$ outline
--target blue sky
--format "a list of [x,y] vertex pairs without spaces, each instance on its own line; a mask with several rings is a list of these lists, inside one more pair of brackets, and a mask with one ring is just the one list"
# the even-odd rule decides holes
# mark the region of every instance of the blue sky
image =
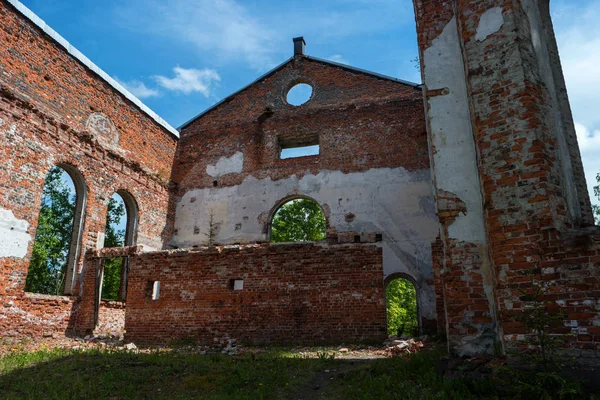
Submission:
[[[307,43],[306,54],[348,64],[365,69],[419,83],[420,77],[414,61],[418,53],[412,0],[243,0],[20,0],[107,73],[118,80],[169,123],[176,127],[293,55],[292,37],[304,36]],[[588,182],[590,189],[600,168],[600,26],[600,0],[552,0],[551,4],[555,27]]]

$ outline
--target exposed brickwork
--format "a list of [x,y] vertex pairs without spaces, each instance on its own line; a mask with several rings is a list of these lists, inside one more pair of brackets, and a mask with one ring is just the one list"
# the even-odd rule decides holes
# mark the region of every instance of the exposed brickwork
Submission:
[[[600,364],[600,233],[593,227],[589,200],[547,5],[532,1],[414,0],[417,28],[425,90],[300,56],[185,127],[174,162],[176,141],[173,136],[67,53],[8,5],[0,0],[0,186],[0,210],[10,219],[27,225],[26,256],[0,258],[0,329],[11,336],[41,336],[65,332],[92,333],[99,317],[102,329],[120,322],[124,312],[128,338],[141,343],[166,342],[171,339],[193,339],[206,343],[233,337],[251,343],[339,342],[382,338],[385,334],[383,275],[385,256],[394,253],[393,261],[418,271],[420,284],[437,289],[430,302],[437,311],[437,325],[447,332],[451,350],[460,354],[491,352],[499,339],[505,348],[516,347],[528,332],[517,319],[530,304],[524,293],[531,292],[531,276],[546,287],[549,312],[563,312],[565,316],[553,332],[567,335],[563,346],[585,363]],[[339,179],[332,192],[342,191],[347,175],[365,173],[358,182],[368,184],[367,171],[384,169],[409,178],[395,185],[421,184],[415,196],[402,197],[403,190],[394,191],[394,203],[357,202],[359,211],[341,203],[366,197],[381,200],[386,182],[374,190],[377,196],[357,190],[322,203],[325,216],[339,225],[328,227],[328,245],[264,245],[141,253],[140,246],[94,252],[104,227],[108,197],[120,188],[132,193],[139,207],[138,243],[159,249],[173,238],[176,204],[190,191],[197,190],[226,216],[241,208],[224,201],[241,193],[225,191],[221,199],[215,191],[263,179],[272,186],[243,187],[250,199],[288,184],[290,189],[278,198],[265,197],[253,216],[252,235],[268,232],[268,219],[279,202],[304,193],[298,182],[306,175],[332,171],[345,175],[309,182],[314,187],[330,184],[327,179]],[[88,251],[76,297],[37,296],[23,293],[45,175],[55,164],[67,164],[81,172],[88,189],[82,248]],[[99,305],[97,287],[102,257],[129,256],[131,269],[126,311]],[[418,204],[412,212],[428,223],[433,221],[429,193],[434,193],[440,234],[430,235],[433,275],[427,256],[411,266],[412,255],[429,251],[429,243],[410,243],[417,231],[377,230],[390,221],[391,209]],[[292,144],[319,136],[320,156],[279,160],[280,143]],[[300,81],[314,86],[314,98],[299,108],[285,103],[286,90]],[[483,14],[493,11],[498,30],[478,36]],[[250,219],[244,210],[226,239],[234,241]],[[161,281],[160,300],[149,300],[149,281]],[[244,280],[244,290],[235,291],[229,286],[236,277]],[[179,208],[188,211],[197,200],[194,196]],[[369,242],[383,238],[378,245],[351,244],[357,240]],[[223,171],[210,174],[225,157]],[[423,319],[423,327],[435,325],[435,319]],[[470,187],[453,184],[460,180],[472,183]]]
[[[126,320],[126,338],[137,343],[164,343],[172,339],[191,339],[211,345],[214,339],[233,338],[249,343],[289,343],[354,342],[364,340],[380,340],[386,337],[386,322],[381,249],[372,245],[302,245],[271,245],[213,248],[195,251],[170,251],[140,254],[131,258]],[[150,281],[160,281],[160,300],[151,300],[148,291]],[[231,279],[244,279],[243,291],[234,291],[231,286]]]
[[78,306],[76,297],[64,296],[53,296],[29,293],[22,296],[3,296],[0,313],[0,336],[5,337],[34,338],[56,335],[61,336],[73,328],[76,323]]
[[[178,185],[178,196],[192,188],[213,187],[213,178],[206,174],[207,165],[215,164],[223,156],[228,157],[239,151],[245,155],[242,173],[225,175],[218,179],[218,186],[239,185],[249,174],[258,179],[269,177],[275,181],[295,174],[301,176],[308,172],[317,173],[322,170],[339,170],[345,173],[376,168],[405,167],[408,171],[429,169],[427,139],[423,114],[421,90],[408,85],[339,68],[297,55],[293,61],[258,83],[237,94],[228,102],[220,105],[182,130],[173,172],[173,179]],[[301,137],[307,134],[319,135],[320,155],[289,159],[279,159],[278,137]],[[288,89],[298,82],[305,82],[313,86],[313,96],[309,102],[298,107],[287,104],[285,98]]]
[[[322,207],[330,237],[341,243],[354,243],[379,236],[383,249],[384,277],[404,272],[417,286],[422,322],[428,329],[436,325],[430,246],[436,235],[437,221],[434,213],[427,140],[420,87],[391,79],[318,60],[304,55],[296,56],[248,87],[226,99],[182,128],[173,171],[174,190],[172,200],[176,203],[171,246],[184,248],[209,244],[207,232],[213,230],[216,244],[237,244],[269,241],[271,219],[282,204],[299,197],[314,200]],[[286,145],[314,143],[318,137],[319,155],[280,159],[280,149]],[[312,86],[312,97],[299,107],[287,103],[286,94],[297,82]]]
[[93,332],[97,335],[104,335],[123,336],[124,334],[125,316],[126,306],[125,302],[109,301],[102,300],[99,305],[98,322],[96,328]]
[[[25,332],[38,336],[49,329],[65,331],[69,318],[64,311],[71,308],[75,300],[51,299],[44,301],[26,296],[23,291],[36,228],[44,181],[48,170],[58,164],[67,164],[80,172],[87,187],[87,202],[83,227],[81,257],[76,264],[81,272],[84,249],[95,249],[98,244],[98,234],[105,231],[106,211],[109,198],[118,190],[125,190],[131,194],[139,208],[138,242],[161,249],[168,205],[168,182],[177,139],[66,51],[4,1],[0,1],[0,135],[2,142],[0,149],[0,183],[3,189],[0,194],[0,210],[9,210],[17,220],[26,221],[30,240],[23,245],[27,248],[26,256],[0,258],[0,297],[3,303],[14,305],[0,309],[3,330]],[[44,316],[39,319],[2,318],[17,310],[34,315]],[[56,318],[66,322],[55,323]]]
[[[576,354],[588,358],[598,348],[588,330],[599,324],[597,250],[592,231],[579,230],[591,222],[589,199],[586,191],[579,152],[576,147],[572,120],[566,96],[547,5],[529,1],[459,1],[455,4],[439,0],[417,1],[415,7],[422,65],[426,72],[428,59],[424,55],[444,33],[456,28],[463,60],[476,156],[472,161],[478,166],[486,231],[475,243],[455,240],[458,219],[475,211],[466,207],[466,199],[440,189],[447,186],[445,182],[435,182],[438,215],[442,226],[439,245],[434,246],[433,257],[438,306],[444,309],[451,349],[464,351],[470,344],[469,336],[503,341],[507,347],[515,347],[527,332],[516,318],[528,306],[522,294],[531,291],[531,277],[548,287],[549,297],[555,304],[550,311],[564,311],[567,317],[556,333],[570,333],[566,347],[586,350]],[[436,97],[456,94],[443,87],[425,87],[427,122],[430,126],[444,109],[431,109]],[[502,15],[498,31],[485,37],[477,37],[482,15],[498,6]],[[430,129],[430,139],[452,135],[451,127],[443,126],[440,132]],[[433,146],[431,150],[434,160],[437,153],[448,149]]]
[[503,11],[504,25],[501,35],[495,35],[493,48],[474,39],[478,19],[472,17],[485,11],[490,7],[479,2],[464,2],[460,15],[467,65],[470,93],[483,188],[490,250],[496,272],[499,321],[507,346],[516,346],[517,335],[526,333],[514,316],[528,306],[521,300],[524,292],[530,292],[532,272],[537,281],[545,285],[557,307],[553,311],[566,311],[565,327],[556,333],[571,333],[569,346],[576,349],[599,350],[598,338],[588,334],[587,329],[600,321],[598,302],[598,246],[592,243],[589,233],[583,232],[576,234],[583,244],[575,245],[565,241],[582,220],[589,220],[589,199],[586,192],[579,193],[580,200],[574,207],[581,207],[582,218],[569,211],[567,190],[571,179],[582,180],[582,173],[575,178],[565,178],[562,169],[565,163],[581,166],[580,157],[567,159],[560,155],[560,143],[562,132],[550,116],[560,111],[553,102],[551,88],[544,75],[543,63],[549,63],[534,47],[532,36],[542,26],[536,26],[535,16],[541,12],[541,20],[549,20],[549,15],[543,15],[544,10],[524,11],[533,4],[496,1]]

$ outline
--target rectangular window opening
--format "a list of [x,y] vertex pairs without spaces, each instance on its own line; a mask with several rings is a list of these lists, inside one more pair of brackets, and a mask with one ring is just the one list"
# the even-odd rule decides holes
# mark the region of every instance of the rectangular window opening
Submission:
[[319,138],[318,134],[307,134],[303,135],[290,137],[286,136],[279,136],[280,155],[280,159],[285,159],[319,155],[320,153]]
[[232,290],[237,291],[243,290],[244,285],[244,281],[241,279],[233,279],[231,280],[230,281],[230,286]]
[[151,299],[154,300],[158,300],[160,297],[160,281],[154,281],[153,283]]
[[147,286],[146,293],[146,297],[152,300],[159,300],[160,298],[160,281],[155,281],[149,280]]
[[125,301],[126,295],[125,279],[124,275],[126,271],[126,259],[123,257],[117,257],[113,258],[105,258],[103,261],[102,286],[101,291],[101,300],[112,301]]

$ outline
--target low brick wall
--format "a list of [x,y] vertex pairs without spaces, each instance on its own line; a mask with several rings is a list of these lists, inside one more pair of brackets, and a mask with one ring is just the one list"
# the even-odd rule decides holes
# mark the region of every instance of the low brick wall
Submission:
[[[183,251],[165,251],[142,254],[130,257],[130,265],[125,326],[127,340],[143,344],[161,344],[174,339],[193,340],[200,343],[209,344],[228,338],[251,344],[280,343],[333,343],[380,340],[386,337],[385,293],[383,280],[382,251],[378,246],[361,244],[337,245],[305,244],[288,244],[284,245],[255,245]],[[153,281],[160,281],[160,293],[158,301],[151,299]],[[243,290],[234,290],[233,282],[243,279]]]
[[124,332],[126,305],[124,302],[112,301],[106,301],[104,300],[100,302],[98,316],[98,323],[94,332],[96,335],[107,335],[122,336]]
[[66,332],[72,329],[76,321],[78,306],[77,297],[71,297],[24,293],[20,296],[7,296],[3,298],[0,307],[0,337],[29,338],[36,338],[52,336],[64,336]]

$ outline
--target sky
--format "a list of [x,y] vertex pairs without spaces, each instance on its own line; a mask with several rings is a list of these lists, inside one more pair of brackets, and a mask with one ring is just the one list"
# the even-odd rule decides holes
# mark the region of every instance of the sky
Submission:
[[[412,0],[185,0],[20,0],[30,9],[102,69],[121,83],[172,126],[177,127],[220,100],[250,83],[261,75],[289,58],[293,52],[292,37],[305,36],[307,54],[414,82],[420,82],[420,75],[415,60],[418,54]],[[600,168],[600,68],[600,24],[595,23],[600,17],[600,0],[551,0],[551,8],[567,85],[590,192]]]

